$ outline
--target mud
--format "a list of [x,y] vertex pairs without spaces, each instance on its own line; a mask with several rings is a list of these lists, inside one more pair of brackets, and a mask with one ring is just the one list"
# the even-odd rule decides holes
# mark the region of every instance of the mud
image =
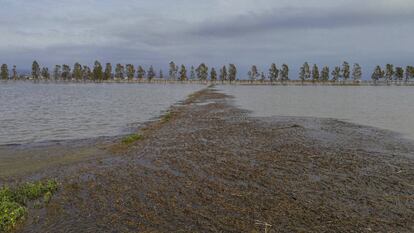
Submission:
[[99,158],[61,167],[55,173],[63,187],[45,210],[32,210],[29,218],[17,232],[265,232],[265,224],[269,232],[414,232],[414,146],[409,141],[402,141],[389,132],[330,119],[298,118],[250,118],[248,112],[234,107],[230,96],[207,89],[190,97],[183,105],[173,107],[168,118],[150,124],[140,131],[144,138],[128,148],[116,148],[111,150],[112,156]]

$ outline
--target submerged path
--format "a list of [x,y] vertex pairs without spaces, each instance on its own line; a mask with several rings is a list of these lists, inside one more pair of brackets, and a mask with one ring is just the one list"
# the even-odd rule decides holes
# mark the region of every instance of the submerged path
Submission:
[[170,114],[159,122],[149,124],[142,132],[143,139],[126,148],[116,148],[112,151],[117,155],[62,169],[62,188],[45,210],[31,210],[31,216],[18,232],[265,232],[265,224],[270,232],[414,232],[414,170],[413,147],[410,143],[402,142],[383,131],[334,120],[306,118],[250,118],[247,112],[231,105],[232,98],[208,88],[192,96],[181,106],[172,107]]

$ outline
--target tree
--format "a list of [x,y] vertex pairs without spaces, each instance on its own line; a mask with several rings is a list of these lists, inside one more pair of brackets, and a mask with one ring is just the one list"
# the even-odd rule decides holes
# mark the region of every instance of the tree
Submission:
[[352,76],[354,81],[358,81],[361,80],[362,76],[362,70],[361,66],[357,63],[356,62],[353,66]]
[[395,67],[391,64],[387,64],[386,66],[385,75],[386,81],[391,81],[395,73],[394,68]]
[[377,81],[383,78],[384,76],[384,72],[381,68],[380,66],[376,66],[376,68],[375,68],[373,73],[371,77],[372,80],[376,82]]
[[182,81],[184,81],[188,79],[187,75],[187,71],[185,65],[181,65],[181,69],[179,73],[180,79]]
[[332,76],[332,80],[334,81],[338,81],[341,75],[341,68],[338,66],[336,66],[333,70],[331,74]]
[[37,61],[33,61],[32,66],[32,78],[37,79],[39,79],[40,75],[40,67]]
[[277,81],[279,74],[279,70],[277,68],[276,64],[274,63],[273,62],[269,70],[269,78],[271,82]]
[[53,72],[53,76],[54,80],[57,80],[61,78],[61,66],[59,65],[55,65],[54,71]]
[[41,71],[41,75],[43,79],[48,80],[50,79],[50,75],[49,71],[47,67],[43,67]]
[[404,69],[401,67],[396,67],[395,72],[395,80],[402,81],[404,77]]
[[163,80],[161,79],[165,78],[163,76],[163,72],[161,69],[159,72],[159,79]]
[[147,77],[150,82],[153,78],[155,78],[156,75],[154,69],[152,65],[151,65],[147,73]]
[[342,65],[342,76],[345,81],[349,79],[350,77],[350,66],[348,62],[344,61]]
[[217,73],[215,69],[216,68],[212,68],[210,74],[210,80],[214,82],[217,81]]
[[172,80],[176,80],[177,76],[178,68],[172,60],[169,65],[169,78]]
[[6,80],[10,79],[9,78],[9,72],[7,64],[2,64],[0,72],[1,79]]
[[82,65],[80,63],[76,62],[74,65],[73,70],[73,78],[76,80],[81,80],[83,76]]
[[222,82],[227,80],[228,74],[227,75],[227,70],[226,66],[223,66],[220,70],[220,72],[219,77]]
[[70,79],[71,71],[71,70],[70,66],[69,66],[65,64],[63,64],[62,67],[62,77],[65,81],[66,80]]
[[404,80],[408,81],[409,81],[409,80],[414,78],[414,67],[412,66],[407,66],[406,69],[405,73],[406,79]]
[[321,74],[321,79],[323,82],[328,81],[329,81],[329,79],[330,71],[328,66],[324,66],[322,69]]
[[82,72],[83,80],[91,80],[93,77],[92,71],[91,71],[90,67],[85,65],[86,66],[83,66]]
[[320,75],[319,73],[319,69],[317,65],[315,63],[312,70],[312,80],[315,81],[319,81]]
[[228,73],[228,78],[230,82],[235,81],[237,77],[237,68],[234,64],[230,64],[229,66]]
[[281,77],[281,81],[288,81],[289,79],[289,68],[287,64],[283,64],[282,67],[282,69],[280,73]]
[[191,80],[195,80],[196,79],[196,75],[194,66],[191,66],[190,73],[190,78]]
[[253,81],[254,81],[259,77],[259,73],[257,68],[256,65],[253,65],[248,73],[249,79]]
[[143,68],[142,66],[138,66],[137,73],[137,78],[141,80],[145,78],[146,72]]
[[308,63],[309,62],[305,62],[301,68],[300,67],[300,71],[299,76],[300,80],[304,81],[310,79],[311,76],[310,67]]
[[128,79],[128,80],[132,80],[135,76],[135,69],[134,65],[131,64],[127,64],[126,67],[126,75]]
[[125,69],[124,71],[124,66],[121,64],[117,64],[115,68],[115,78],[120,79],[120,80],[124,79]]
[[208,70],[209,70],[207,66],[203,63],[202,62],[196,70],[197,76],[198,79],[203,81],[208,79]]
[[17,69],[16,65],[13,65],[12,72],[12,79],[17,80],[18,78]]
[[102,81],[103,79],[103,68],[100,62],[99,61],[95,61],[94,66],[93,72],[94,80]]
[[108,80],[112,79],[112,67],[111,63],[106,63],[106,65],[104,73],[104,80]]

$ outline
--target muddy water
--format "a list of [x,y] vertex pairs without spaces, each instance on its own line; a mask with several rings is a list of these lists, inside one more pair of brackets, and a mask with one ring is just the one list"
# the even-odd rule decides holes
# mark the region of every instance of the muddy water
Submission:
[[394,131],[401,134],[405,137],[414,140],[414,88],[410,87],[350,87],[308,86],[304,87],[296,86],[222,86],[217,88],[227,94],[235,96],[235,104],[245,109],[251,110],[253,116],[295,116],[333,118]]
[[128,129],[134,124],[144,122],[157,116],[171,105],[183,99],[188,95],[204,87],[200,85],[174,85],[98,84],[44,84],[22,83],[1,83],[0,88],[0,145],[9,144],[21,144],[54,140],[64,140],[90,138],[102,136],[113,136],[128,133]]

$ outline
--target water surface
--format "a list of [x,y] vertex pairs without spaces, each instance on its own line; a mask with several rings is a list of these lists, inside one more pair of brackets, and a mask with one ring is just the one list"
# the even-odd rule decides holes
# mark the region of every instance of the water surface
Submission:
[[393,131],[400,133],[407,138],[414,139],[414,87],[384,86],[339,87],[327,86],[220,86],[218,89],[228,94],[235,96],[235,103],[242,108],[252,111],[252,115],[265,117],[274,116],[289,116],[312,117],[333,118],[364,125],[372,126]]
[[171,84],[165,85],[139,84],[44,84],[22,83],[0,83],[0,145],[9,144],[19,144],[57,140],[79,139],[103,136],[114,136],[129,133],[132,124],[141,123],[156,117],[174,103],[184,99],[194,91],[204,88],[200,85],[175,85]]

